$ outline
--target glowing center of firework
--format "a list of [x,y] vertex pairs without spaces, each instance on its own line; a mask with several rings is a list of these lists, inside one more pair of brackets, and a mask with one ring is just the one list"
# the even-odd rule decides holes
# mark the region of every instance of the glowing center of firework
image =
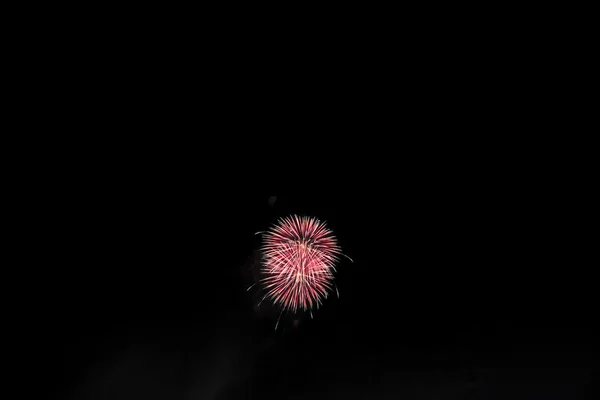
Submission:
[[318,307],[322,300],[327,297],[328,290],[332,289],[334,265],[337,261],[341,251],[333,234],[326,228],[325,224],[314,218],[292,216],[281,220],[263,236],[263,285],[269,298],[284,308],[295,312],[300,308],[304,310],[310,309],[314,306]]

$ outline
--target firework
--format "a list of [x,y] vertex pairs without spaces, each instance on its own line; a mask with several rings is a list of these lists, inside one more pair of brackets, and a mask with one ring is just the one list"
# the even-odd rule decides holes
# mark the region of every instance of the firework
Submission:
[[261,270],[263,274],[262,285],[266,292],[265,298],[270,298],[275,304],[282,306],[282,311],[296,312],[300,310],[311,311],[314,307],[318,308],[334,286],[333,282],[336,263],[342,253],[335,237],[324,223],[315,218],[301,217],[294,215],[280,220],[277,224],[268,231],[264,232],[262,249],[263,257]]

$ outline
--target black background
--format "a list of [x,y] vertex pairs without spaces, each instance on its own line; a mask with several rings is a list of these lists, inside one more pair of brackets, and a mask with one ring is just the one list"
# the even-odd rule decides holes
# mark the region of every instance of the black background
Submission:
[[[57,193],[41,234],[52,239],[44,257],[56,268],[46,274],[50,294],[41,305],[44,345],[50,352],[47,359],[57,373],[56,390],[69,399],[125,399],[416,398],[584,398],[589,395],[592,370],[591,325],[595,317],[591,303],[591,281],[583,279],[585,263],[578,259],[568,213],[558,213],[555,195],[537,190],[534,179],[506,185],[497,182],[487,185],[483,176],[474,182],[406,184],[399,181],[397,191],[323,194],[306,192],[302,195],[279,196],[272,207],[268,195],[235,194],[140,185],[133,179],[106,186],[97,186],[66,196]],[[343,251],[355,261],[341,260],[336,281],[341,297],[331,296],[312,319],[303,316],[295,327],[292,318],[284,317],[275,331],[278,313],[265,304],[257,308],[257,288],[247,291],[259,256],[260,236],[253,235],[291,213],[314,216],[326,221],[338,238]]]

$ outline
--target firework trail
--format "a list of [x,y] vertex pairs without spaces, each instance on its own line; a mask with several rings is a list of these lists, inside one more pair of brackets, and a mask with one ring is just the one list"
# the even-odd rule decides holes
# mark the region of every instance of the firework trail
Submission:
[[268,231],[264,232],[262,249],[263,257],[261,270],[264,276],[261,282],[266,292],[265,298],[269,298],[276,304],[282,306],[282,311],[296,312],[300,310],[312,312],[313,307],[318,307],[332,289],[336,262],[342,254],[335,237],[324,223],[315,218],[301,217],[294,215],[281,220]]

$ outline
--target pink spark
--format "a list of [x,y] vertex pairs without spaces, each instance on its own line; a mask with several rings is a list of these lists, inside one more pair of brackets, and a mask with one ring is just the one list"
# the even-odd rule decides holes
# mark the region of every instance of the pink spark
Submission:
[[295,312],[301,309],[305,311],[319,306],[332,288],[335,268],[335,264],[342,253],[335,237],[324,223],[315,218],[305,217],[301,218],[295,215],[280,220],[278,224],[265,233],[263,237],[263,254],[262,271],[265,276],[262,282],[269,298],[275,303],[281,305],[283,309]]

